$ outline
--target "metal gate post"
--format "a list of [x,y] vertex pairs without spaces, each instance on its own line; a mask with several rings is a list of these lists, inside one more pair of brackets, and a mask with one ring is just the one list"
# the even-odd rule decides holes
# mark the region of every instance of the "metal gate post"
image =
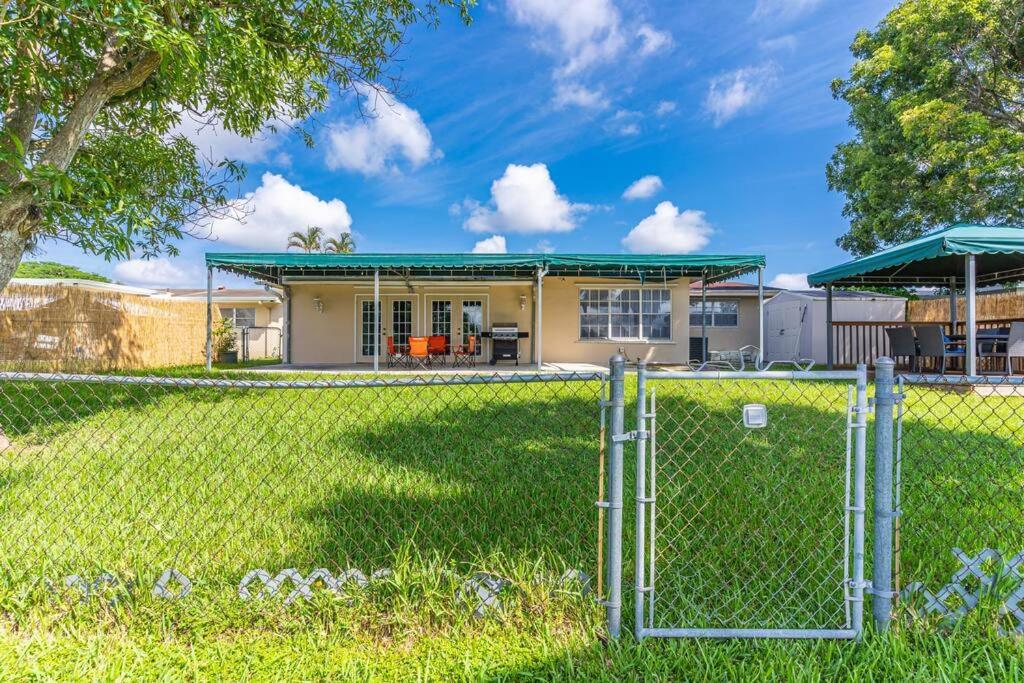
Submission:
[[875,627],[880,631],[886,631],[891,621],[892,587],[893,519],[895,513],[893,503],[893,450],[894,362],[887,357],[877,358],[875,365],[875,446],[874,469],[874,532],[873,545],[872,610]]
[[645,560],[644,553],[645,525],[647,513],[646,505],[650,502],[646,494],[646,453],[647,431],[646,362],[640,360],[637,365],[636,466],[636,515],[635,524],[636,528],[635,557],[635,612],[634,635],[638,641],[643,639],[644,617],[644,603],[646,594],[651,589],[645,585]]
[[624,391],[625,369],[625,358],[619,353],[610,358],[611,378],[610,386],[609,453],[609,500],[607,504],[608,510],[608,548],[606,617],[609,636],[613,638],[619,638],[621,626],[622,534],[623,468],[625,389]]
[[867,366],[860,363],[857,367],[856,393],[855,448],[853,513],[854,523],[853,537],[852,602],[852,627],[858,639],[862,631],[864,604],[865,583],[864,575],[866,496],[866,449],[868,403],[867,390]]

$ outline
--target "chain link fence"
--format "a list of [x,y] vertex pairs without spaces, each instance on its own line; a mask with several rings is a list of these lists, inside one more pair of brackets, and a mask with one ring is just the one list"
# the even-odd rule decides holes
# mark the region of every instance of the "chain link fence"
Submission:
[[[662,379],[654,371],[646,376],[649,395],[648,480],[637,490],[638,514],[646,517],[646,528],[640,527],[643,585],[636,586],[644,601],[637,613],[649,635],[776,635],[797,629],[816,636],[853,637],[851,581],[853,574],[854,504],[856,373],[835,373],[829,379],[799,378],[797,373],[718,373],[695,373]],[[863,454],[861,450],[859,491],[863,492]],[[863,506],[860,502],[860,536],[863,540]]]
[[958,621],[980,605],[990,602],[1000,626],[1024,630],[1024,614],[1016,604],[1024,599],[1024,384],[1020,378],[986,377],[967,378],[914,375],[899,378],[898,388],[903,397],[897,408],[896,453],[895,585],[905,617],[935,617],[948,622]]
[[404,589],[445,576],[477,577],[471,585],[455,584],[484,608],[510,580],[525,586],[540,576],[587,591],[597,563],[596,509],[599,467],[599,402],[604,380],[600,374],[451,375],[332,381],[219,380],[169,377],[70,376],[4,373],[0,377],[0,605],[9,613],[25,613],[52,605],[53,593],[115,592],[126,601],[182,597],[207,606],[275,594],[288,601],[349,583],[364,585],[377,577],[402,576]]

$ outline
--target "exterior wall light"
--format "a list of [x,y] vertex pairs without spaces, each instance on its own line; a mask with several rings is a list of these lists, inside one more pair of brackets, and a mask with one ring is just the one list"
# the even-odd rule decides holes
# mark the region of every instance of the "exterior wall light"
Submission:
[[525,294],[521,294],[523,295],[520,295],[519,300],[520,310],[525,310],[526,305],[527,301],[527,298]]
[[324,305],[322,300],[319,296],[313,297],[313,302],[314,308],[316,312],[322,314],[324,311]]

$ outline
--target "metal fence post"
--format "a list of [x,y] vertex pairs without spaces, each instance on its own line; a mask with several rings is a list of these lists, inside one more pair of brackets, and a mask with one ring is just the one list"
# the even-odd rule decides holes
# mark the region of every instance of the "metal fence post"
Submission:
[[606,617],[609,635],[614,638],[619,637],[621,626],[622,534],[623,468],[623,455],[624,441],[620,438],[624,431],[625,392],[624,388],[625,372],[625,357],[618,353],[610,358],[611,373],[609,435],[609,490],[608,513],[608,548]]
[[644,549],[645,527],[648,500],[646,492],[646,445],[647,435],[646,366],[646,362],[639,360],[637,368],[636,463],[636,541],[634,574],[635,578],[635,612],[634,635],[638,641],[643,639],[644,617],[644,601],[648,589],[645,584],[645,564]]
[[892,588],[893,518],[895,513],[893,503],[893,449],[894,363],[890,358],[880,357],[875,362],[875,447],[874,470],[874,534],[873,543],[872,610],[875,626],[880,631],[886,631],[891,620]]

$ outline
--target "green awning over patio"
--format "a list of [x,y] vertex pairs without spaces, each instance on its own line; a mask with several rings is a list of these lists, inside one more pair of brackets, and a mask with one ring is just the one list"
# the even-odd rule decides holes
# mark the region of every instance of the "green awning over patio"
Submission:
[[279,284],[286,280],[337,278],[342,279],[360,279],[370,277],[379,269],[380,276],[423,279],[524,279],[534,277],[538,268],[547,269],[548,276],[583,276],[621,278],[658,281],[683,277],[706,278],[709,283],[755,271],[765,265],[764,255],[633,255],[611,254],[401,254],[314,254],[286,253],[207,253],[207,266]]
[[951,276],[956,277],[958,285],[965,285],[965,255],[976,255],[977,284],[994,284],[1024,280],[1024,226],[992,226],[957,224],[885,250],[808,275],[808,281],[811,286],[831,285],[836,286],[883,285],[912,286],[947,286]]

